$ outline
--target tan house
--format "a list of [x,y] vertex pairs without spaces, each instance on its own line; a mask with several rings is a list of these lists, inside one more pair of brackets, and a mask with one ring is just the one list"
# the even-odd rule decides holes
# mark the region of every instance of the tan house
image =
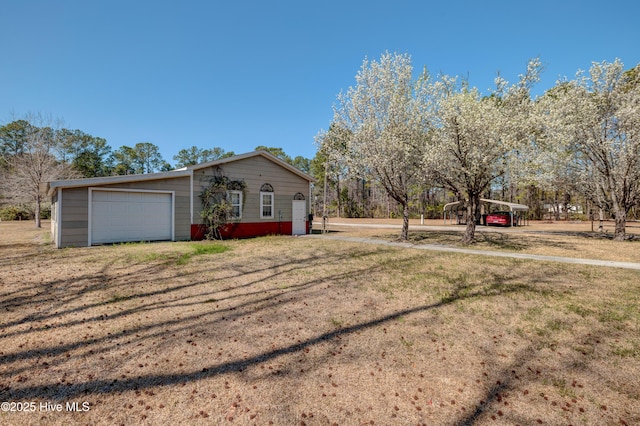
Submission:
[[243,191],[227,191],[227,199],[232,205],[234,218],[223,233],[225,238],[240,238],[276,234],[301,235],[309,232],[310,186],[314,178],[265,151],[256,151],[168,172],[55,181],[49,182],[48,192],[52,202],[52,234],[55,247],[83,246],[134,241],[170,241],[202,239],[204,234],[201,216],[201,194],[214,176],[225,176],[231,180],[245,182]]

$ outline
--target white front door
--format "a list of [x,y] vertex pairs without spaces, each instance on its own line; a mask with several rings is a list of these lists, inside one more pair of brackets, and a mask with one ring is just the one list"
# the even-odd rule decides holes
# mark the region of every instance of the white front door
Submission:
[[292,209],[292,235],[302,235],[306,234],[306,200],[293,200]]

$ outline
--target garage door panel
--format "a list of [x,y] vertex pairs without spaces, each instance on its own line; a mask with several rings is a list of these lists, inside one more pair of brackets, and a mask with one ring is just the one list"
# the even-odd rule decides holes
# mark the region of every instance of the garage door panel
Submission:
[[128,192],[121,191],[92,191],[92,244],[133,241],[172,240],[172,195],[167,193]]

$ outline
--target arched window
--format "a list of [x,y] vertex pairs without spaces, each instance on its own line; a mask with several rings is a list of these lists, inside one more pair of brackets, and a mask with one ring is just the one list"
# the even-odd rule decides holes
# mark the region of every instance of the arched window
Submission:
[[305,200],[305,195],[300,192],[299,192],[295,194],[293,198],[295,200]]
[[260,219],[272,219],[274,216],[274,190],[271,184],[265,182],[260,189]]

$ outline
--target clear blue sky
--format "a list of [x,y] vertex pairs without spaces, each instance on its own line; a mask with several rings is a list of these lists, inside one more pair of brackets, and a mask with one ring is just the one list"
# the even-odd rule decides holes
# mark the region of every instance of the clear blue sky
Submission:
[[548,89],[559,76],[573,77],[578,68],[588,69],[592,61],[621,59],[628,68],[640,62],[640,3],[633,1],[470,1],[444,2],[396,0],[197,1],[85,0],[0,0],[0,123],[4,124],[29,112],[49,114],[63,120],[65,127],[106,138],[112,149],[145,141],[158,145],[169,163],[180,149],[195,145],[203,149],[218,146],[242,154],[259,145],[282,147],[290,156],[315,156],[314,136],[329,124],[336,95],[356,82],[354,78],[365,57],[377,59],[386,51],[411,54],[416,70],[426,65],[431,72],[466,76],[481,91],[492,87],[497,70],[509,81],[515,81],[531,57],[539,56],[546,68],[539,90]]

